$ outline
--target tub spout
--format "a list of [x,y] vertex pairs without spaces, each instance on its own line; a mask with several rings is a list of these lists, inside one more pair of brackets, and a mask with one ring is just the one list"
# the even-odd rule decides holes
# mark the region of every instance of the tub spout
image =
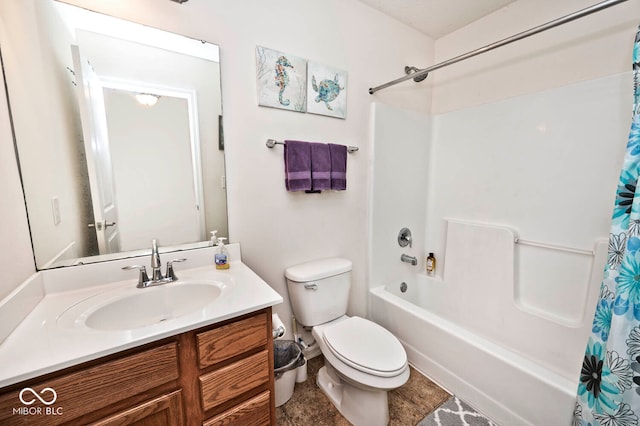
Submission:
[[404,262],[409,263],[414,266],[417,265],[417,258],[413,256],[405,255],[407,254],[402,254],[401,257],[401,261]]

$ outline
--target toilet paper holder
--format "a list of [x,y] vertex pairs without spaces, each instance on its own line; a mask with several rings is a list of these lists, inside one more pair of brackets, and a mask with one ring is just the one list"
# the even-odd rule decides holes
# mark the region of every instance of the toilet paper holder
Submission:
[[286,331],[284,327],[284,326],[281,326],[277,328],[272,330],[274,340],[275,339],[282,337],[285,333]]
[[277,339],[281,337],[286,333],[286,329],[284,325],[278,315],[279,314],[273,314],[272,317],[272,333],[273,339]]

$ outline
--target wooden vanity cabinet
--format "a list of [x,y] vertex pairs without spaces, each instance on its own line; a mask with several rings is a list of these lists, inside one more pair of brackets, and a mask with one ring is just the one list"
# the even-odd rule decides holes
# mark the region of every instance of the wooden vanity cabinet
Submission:
[[[273,345],[271,337],[271,307],[256,312],[149,344],[0,389],[0,425],[48,425],[69,424],[170,426],[221,425],[275,425],[275,408],[273,362]],[[47,387],[56,392],[56,401],[48,405],[36,399],[27,387],[40,394],[45,402],[51,402],[53,394]],[[35,401],[27,406],[20,399],[21,390],[25,402]]]

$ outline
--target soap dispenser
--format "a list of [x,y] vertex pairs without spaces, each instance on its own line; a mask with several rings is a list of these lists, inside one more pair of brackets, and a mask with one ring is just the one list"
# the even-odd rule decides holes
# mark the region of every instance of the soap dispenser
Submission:
[[221,237],[217,238],[217,248],[215,255],[215,263],[216,269],[229,269],[230,265],[229,264],[229,257],[228,252],[224,245],[225,237]]
[[210,232],[211,236],[210,243],[209,241],[209,246],[216,246],[217,244],[217,230],[215,230]]

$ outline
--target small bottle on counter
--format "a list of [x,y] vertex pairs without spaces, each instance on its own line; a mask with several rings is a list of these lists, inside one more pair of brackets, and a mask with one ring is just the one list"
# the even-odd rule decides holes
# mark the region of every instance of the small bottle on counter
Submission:
[[224,243],[225,237],[220,237],[216,239],[218,248],[214,256],[215,260],[215,267],[220,270],[225,269],[229,269],[230,265],[229,264],[229,257],[227,249],[224,247]]
[[426,259],[426,272],[428,276],[435,276],[436,264],[436,259],[434,255],[431,251]]

